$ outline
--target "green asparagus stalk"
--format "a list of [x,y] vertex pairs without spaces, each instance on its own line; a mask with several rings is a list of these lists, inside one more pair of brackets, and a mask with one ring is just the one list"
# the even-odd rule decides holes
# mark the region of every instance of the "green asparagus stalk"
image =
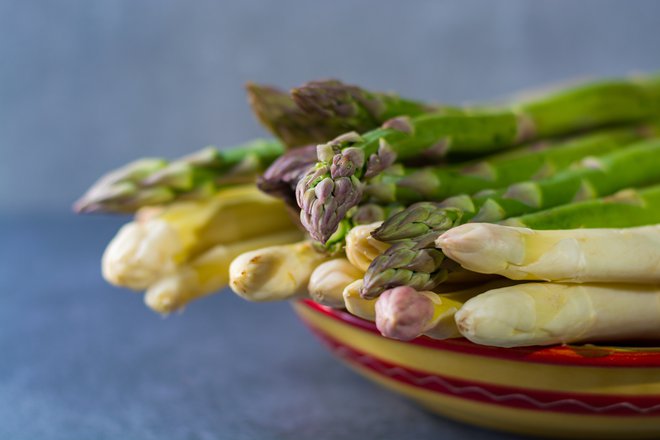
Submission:
[[443,200],[451,196],[462,194],[471,194],[490,188],[499,188],[522,181],[546,178],[582,158],[591,155],[602,155],[624,147],[641,139],[659,135],[659,124],[639,124],[635,126],[600,130],[558,141],[540,141],[515,151],[497,154],[478,161],[459,166],[450,167],[444,166],[437,167],[411,168],[395,165],[374,178],[368,180],[364,189],[365,197],[369,202],[385,203],[394,202],[409,204],[420,201]]
[[169,162],[163,159],[141,159],[128,164],[101,177],[74,205],[74,210],[79,213],[132,213],[144,206],[168,204],[176,200],[205,198],[216,192],[218,188],[230,185],[253,182],[262,171],[284,152],[283,144],[273,140],[256,140],[241,146],[220,150],[213,147],[208,147],[194,154]]
[[292,90],[291,95],[297,106],[307,114],[318,118],[342,130],[337,135],[350,131],[365,132],[378,126],[391,118],[404,115],[411,116],[416,116],[433,111],[438,111],[462,113],[463,109],[448,107],[443,107],[403,98],[395,94],[370,91],[354,85],[345,84],[337,80],[327,80],[323,81],[312,81]]
[[305,112],[295,103],[290,94],[271,86],[248,83],[246,87],[249,103],[253,112],[261,124],[286,145],[290,147],[294,147],[325,142],[346,131],[345,127],[339,126],[333,121],[329,121],[316,114]]
[[572,229],[579,228],[623,228],[641,226],[660,223],[660,184],[638,189],[631,188],[620,191],[613,195],[599,199],[569,204],[538,212],[510,218],[498,223],[510,226],[526,227],[537,230]]
[[365,275],[362,293],[367,298],[377,296],[384,290],[401,285],[407,285],[419,290],[430,290],[443,281],[448,272],[441,267],[444,257],[441,251],[434,246],[435,241],[441,233],[455,226],[468,222],[498,222],[510,217],[543,210],[577,201],[608,195],[624,188],[642,186],[660,181],[660,138],[638,143],[620,151],[615,151],[599,158],[593,157],[585,158],[579,165],[542,180],[518,183],[499,190],[489,190],[474,196],[463,195],[452,197],[440,203],[420,202],[393,216],[372,234],[378,241],[395,242],[393,246],[374,260]]
[[246,87],[251,108],[261,123],[288,146],[300,146],[309,144],[326,142],[343,133],[350,131],[364,132],[375,128],[390,118],[403,115],[415,116],[432,111],[461,112],[459,108],[440,107],[403,98],[393,94],[369,91],[353,85],[348,85],[336,80],[326,80],[309,82],[292,90],[290,94],[271,86],[248,83]]
[[637,121],[649,118],[658,113],[660,106],[660,78],[648,78],[598,82],[568,89],[533,100],[512,105],[496,111],[480,111],[462,114],[430,113],[412,118],[404,116],[389,120],[380,128],[361,135],[353,132],[341,136],[328,143],[318,147],[318,161],[299,182],[296,189],[297,202],[301,210],[301,222],[314,239],[323,243],[329,239],[346,213],[361,200],[364,180],[377,175],[396,161],[422,157],[443,157],[449,154],[483,154],[504,149],[534,139],[565,134],[585,129],[611,124]]

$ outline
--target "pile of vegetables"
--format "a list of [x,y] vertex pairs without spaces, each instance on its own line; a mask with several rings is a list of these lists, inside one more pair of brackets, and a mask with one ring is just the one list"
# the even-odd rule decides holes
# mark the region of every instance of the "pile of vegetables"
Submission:
[[164,315],[228,286],[250,302],[308,298],[374,322],[384,336],[407,341],[422,335],[437,339],[465,337],[476,343],[504,347],[597,341],[660,340],[660,74],[588,82],[495,105],[449,106],[420,102],[331,80],[311,82],[287,92],[266,85],[247,84],[248,98],[255,115],[276,138],[224,149],[210,147],[177,160],[141,159],[105,175],[75,205],[76,212],[133,214],[134,220],[122,227],[103,254],[103,275],[111,284],[145,292],[146,305]]

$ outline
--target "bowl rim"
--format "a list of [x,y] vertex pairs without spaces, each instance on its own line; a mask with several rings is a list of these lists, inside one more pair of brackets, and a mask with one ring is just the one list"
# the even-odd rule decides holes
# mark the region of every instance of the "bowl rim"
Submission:
[[[637,368],[660,367],[660,347],[639,347],[605,346],[589,344],[579,345],[561,345],[506,348],[492,347],[475,344],[463,338],[442,340],[432,339],[424,335],[413,340],[405,342],[388,339],[391,343],[412,344],[439,351],[450,351],[474,355],[524,362],[528,362],[580,366],[609,367],[632,367]],[[341,322],[377,335],[383,338],[374,323],[357,317],[342,309],[335,309],[317,303],[310,299],[300,299],[298,303],[310,309]]]

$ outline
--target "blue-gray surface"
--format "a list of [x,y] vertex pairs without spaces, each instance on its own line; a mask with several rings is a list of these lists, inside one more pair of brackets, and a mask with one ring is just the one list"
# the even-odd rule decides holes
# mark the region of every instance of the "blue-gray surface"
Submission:
[[244,303],[226,293],[192,305],[183,315],[161,320],[143,307],[139,297],[104,285],[98,272],[101,251],[122,220],[74,217],[67,214],[68,205],[99,173],[142,155],[176,156],[208,144],[229,145],[263,134],[248,112],[241,86],[247,80],[265,81],[288,87],[313,78],[335,77],[416,97],[452,102],[498,97],[520,88],[587,75],[609,75],[659,69],[660,2],[560,1],[377,1],[244,0],[240,2],[167,0],[0,0],[0,339],[0,439],[198,439],[477,438],[506,438],[434,417],[355,376],[318,346],[285,304],[259,305]]

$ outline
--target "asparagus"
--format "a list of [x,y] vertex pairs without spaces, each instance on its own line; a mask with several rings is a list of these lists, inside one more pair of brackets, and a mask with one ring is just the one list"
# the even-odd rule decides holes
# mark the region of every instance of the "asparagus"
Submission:
[[[338,127],[341,131],[337,135],[353,130],[363,132],[374,128],[391,118],[404,115],[415,116],[434,111],[442,111],[448,113],[462,113],[461,109],[428,104],[403,98],[395,94],[369,91],[354,85],[348,85],[336,80],[327,80],[323,81],[312,81],[292,90],[291,95],[296,104],[307,114],[314,116]],[[328,136],[324,141],[333,138]]]
[[[150,210],[147,216],[138,211],[137,220],[124,225],[106,248],[102,260],[102,269],[105,279],[112,284],[136,290],[143,290],[165,276],[174,272],[182,265],[216,245],[233,243],[271,233],[291,230],[293,226],[283,202],[258,192],[254,186],[240,186],[222,190],[210,199],[203,201],[178,202],[156,212]],[[263,221],[264,216],[268,218],[268,222]]]
[[274,161],[257,180],[257,185],[260,190],[268,194],[281,199],[294,208],[298,208],[295,198],[295,187],[302,176],[306,173],[308,168],[316,161],[316,147],[312,145],[307,146],[288,151]]
[[[531,229],[483,223],[472,223],[453,228],[436,239],[436,244],[446,256],[470,271],[501,275],[514,280],[538,280],[562,282],[645,283],[660,283],[660,274],[657,270],[660,264],[660,225],[618,229],[578,229],[543,231],[535,231]],[[618,256],[613,260],[612,255]]]
[[379,255],[386,251],[390,246],[390,244],[379,241],[372,237],[372,232],[383,223],[381,221],[364,225],[358,225],[352,228],[346,237],[346,245],[345,252],[347,258],[353,266],[359,269],[363,272],[367,270],[372,261]]
[[454,320],[454,315],[462,306],[469,299],[484,292],[513,284],[510,280],[500,279],[494,281],[451,291],[447,293],[439,294],[429,291],[419,292],[408,286],[401,286],[384,292],[376,301],[375,310],[377,327],[383,336],[406,341],[424,335],[437,339],[444,339],[461,337]]
[[499,223],[506,225],[531,228],[537,230],[558,229],[593,228],[621,228],[641,226],[660,223],[660,184],[640,189],[631,188],[622,190],[611,196],[600,199],[580,202],[557,207],[552,209],[510,218]]
[[312,272],[308,286],[308,293],[313,300],[319,303],[335,308],[342,308],[344,305],[343,292],[346,287],[355,281],[362,278],[364,272],[354,266],[345,258],[337,258],[322,263]]
[[289,147],[296,147],[316,143],[324,142],[346,131],[344,127],[336,125],[335,121],[330,121],[317,114],[307,112],[298,107],[290,95],[286,92],[271,86],[261,85],[249,82],[246,86],[249,103],[258,120],[274,135]]
[[74,210],[79,213],[132,213],[144,206],[168,204],[180,199],[202,199],[208,197],[224,186],[253,182],[262,171],[284,152],[284,147],[279,142],[271,140],[256,140],[241,146],[220,150],[213,147],[208,147],[193,154],[170,162],[163,159],[140,159],[111,172],[100,178],[74,205]]
[[500,188],[520,181],[541,179],[551,175],[584,157],[592,155],[601,155],[624,147],[636,141],[657,135],[659,124],[643,124],[627,127],[602,130],[557,141],[540,141],[515,151],[499,154],[460,166],[427,167],[419,169],[396,166],[367,181],[364,192],[368,200],[375,202],[396,202],[409,204],[419,201],[442,200],[458,194],[473,194],[479,191],[491,188]]
[[264,247],[290,243],[300,240],[302,235],[299,231],[292,229],[287,231],[263,235],[234,243],[217,245],[205,252],[188,263],[182,265],[170,274],[163,277],[148,287],[144,297],[145,304],[155,312],[166,315],[181,309],[192,301],[211,294],[227,286],[229,281],[229,266],[232,260],[243,253]]
[[587,284],[523,283],[490,291],[468,300],[455,315],[457,326],[462,335],[475,343],[501,347],[509,347],[597,341],[655,339],[660,338],[660,288],[657,284],[649,286],[617,284],[606,285]]
[[660,80],[652,78],[599,82],[569,89],[527,102],[512,105],[497,111],[467,112],[463,114],[430,113],[415,117],[402,116],[389,120],[380,128],[360,135],[352,131],[318,147],[318,161],[299,182],[296,189],[297,202],[301,210],[301,222],[315,240],[326,243],[348,211],[361,200],[364,180],[377,175],[396,161],[421,157],[443,157],[450,153],[482,154],[500,150],[534,139],[565,134],[584,129],[610,124],[637,121],[649,118],[658,113],[660,105]]
[[259,302],[285,300],[307,295],[307,288],[312,273],[322,262],[329,260],[326,255],[316,252],[312,243],[307,240],[293,244],[268,247],[245,253],[233,260],[229,267],[230,281],[230,288],[237,294],[247,300]]
[[497,222],[509,217],[534,212],[584,199],[588,199],[611,194],[624,188],[644,185],[660,181],[658,170],[660,163],[660,138],[638,143],[623,150],[613,152],[598,158],[590,157],[583,160],[580,165],[543,180],[521,182],[499,190],[491,190],[474,196],[460,195],[438,203],[428,202],[417,203],[387,220],[372,234],[377,240],[396,243],[372,262],[365,275],[362,293],[365,297],[374,297],[386,289],[402,285],[408,285],[419,290],[430,290],[447,277],[447,271],[441,267],[444,257],[441,251],[435,248],[435,241],[440,234],[451,228],[467,222]]
[[[363,284],[363,279],[359,279],[346,286],[342,294],[344,299],[344,306],[353,315],[366,320],[376,322],[376,304],[380,298],[376,299],[365,299],[359,294]],[[451,297],[453,293],[466,289],[470,289],[474,287],[462,287],[459,285],[451,284],[437,286],[434,290],[434,294],[447,294]],[[439,338],[442,330],[439,329],[429,330],[426,334],[433,337]],[[445,305],[449,304],[447,301]]]
[[251,108],[261,123],[288,146],[296,146],[324,142],[346,132],[354,130],[361,132],[373,129],[392,117],[404,115],[414,116],[432,111],[461,112],[461,109],[432,105],[403,98],[395,94],[370,91],[354,85],[348,85],[336,80],[310,81],[292,90],[290,94],[271,86],[248,83],[246,87]]

